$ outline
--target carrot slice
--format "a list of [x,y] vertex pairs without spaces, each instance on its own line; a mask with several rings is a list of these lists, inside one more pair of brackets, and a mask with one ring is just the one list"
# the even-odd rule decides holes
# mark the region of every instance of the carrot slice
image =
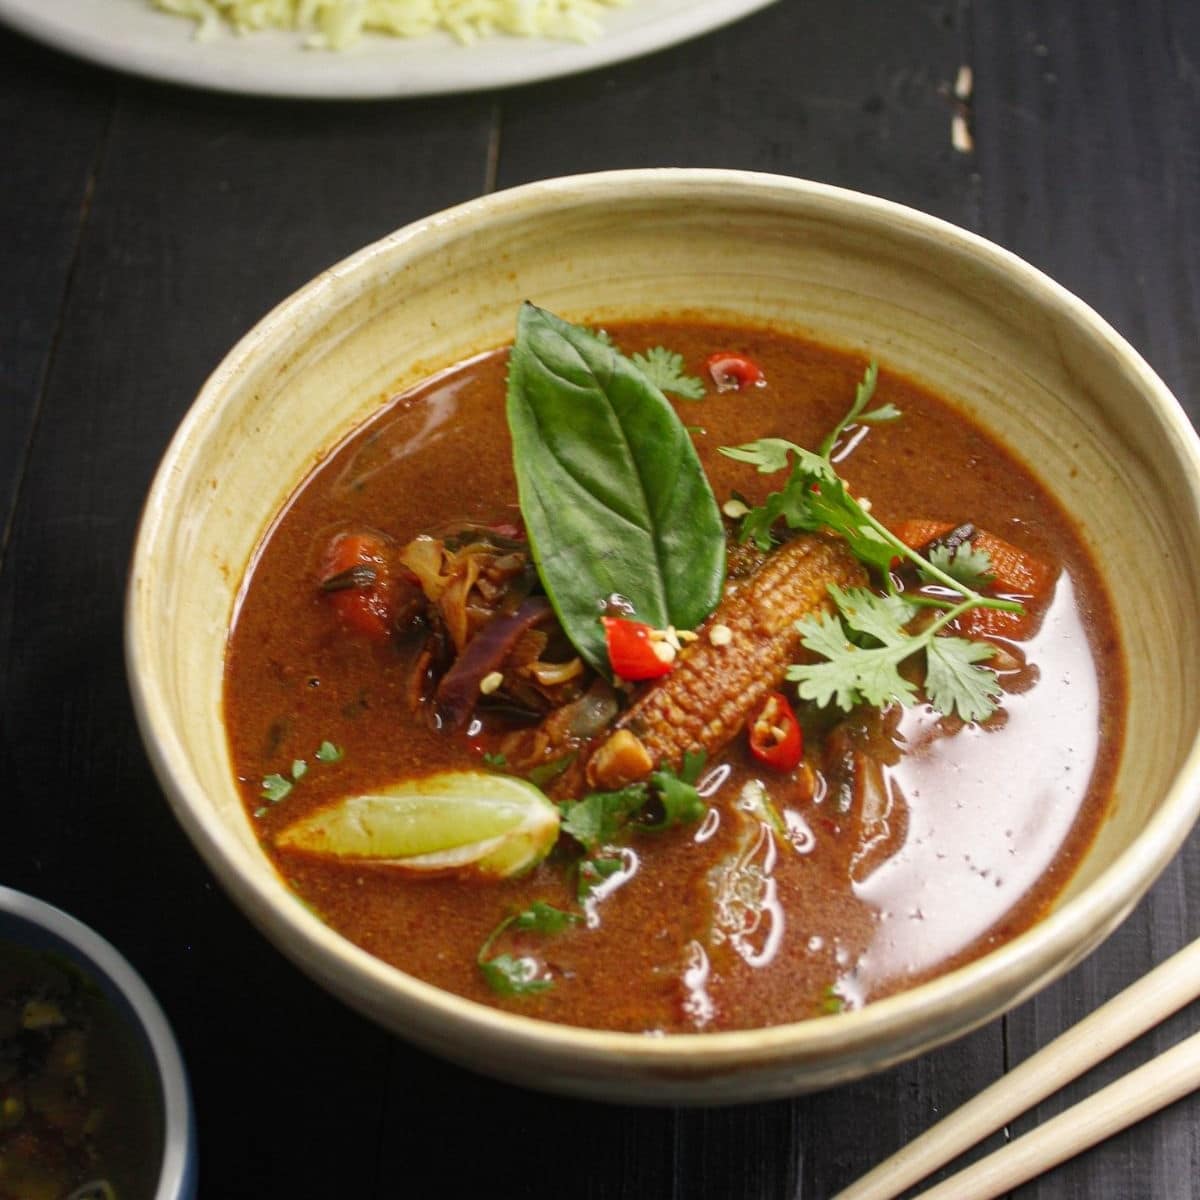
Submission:
[[[991,609],[975,609],[963,615],[958,624],[966,636],[999,636],[1016,639],[1028,638],[1035,631],[1052,592],[1057,570],[1053,565],[984,530],[977,530],[969,541],[975,549],[987,553],[991,562],[993,579],[987,591],[1021,600],[1027,611],[1022,615]],[[953,523],[924,518],[913,518],[896,523],[890,531],[910,549],[919,550],[932,541],[949,533],[956,527]]]

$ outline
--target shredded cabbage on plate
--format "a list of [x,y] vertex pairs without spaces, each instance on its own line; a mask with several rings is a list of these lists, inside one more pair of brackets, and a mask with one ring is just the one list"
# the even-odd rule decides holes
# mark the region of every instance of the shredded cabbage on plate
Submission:
[[601,17],[606,9],[627,4],[631,0],[150,0],[156,8],[197,20],[197,39],[215,38],[224,26],[243,34],[272,28],[306,33],[306,45],[335,50],[344,50],[368,32],[400,37],[416,37],[444,30],[466,45],[495,33],[590,42],[602,33]]

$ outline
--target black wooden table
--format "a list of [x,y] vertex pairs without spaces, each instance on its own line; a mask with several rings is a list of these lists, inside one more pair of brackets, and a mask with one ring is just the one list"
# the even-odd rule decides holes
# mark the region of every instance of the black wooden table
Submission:
[[[1114,322],[1200,418],[1200,6],[1193,0],[1009,0],[785,0],[734,26],[639,61],[517,90],[429,100],[347,103],[272,102],[196,92],[114,76],[0,31],[0,796],[0,878],[92,922],[130,957],[160,998],[181,1040],[197,1101],[204,1197],[391,1197],[411,1194],[584,1197],[827,1197],[1200,932],[1200,846],[1194,840],[1117,934],[1055,987],[970,1037],[870,1080],[794,1100],[720,1110],[626,1110],[520,1091],[439,1062],[382,1032],[318,990],[253,930],[214,883],[167,809],[135,732],[121,659],[122,591],[140,504],[165,444],[209,370],[256,318],[323,267],[411,219],[490,190],[554,175],[625,166],[694,165],[769,170],[844,185],[913,205],[986,235],[1043,268]],[[1019,1197],[1200,1197],[1200,1098],[1192,1097],[1023,1189]],[[1189,1011],[1014,1125],[1016,1134],[1200,1025]],[[961,66],[974,73],[970,100],[954,95]]]

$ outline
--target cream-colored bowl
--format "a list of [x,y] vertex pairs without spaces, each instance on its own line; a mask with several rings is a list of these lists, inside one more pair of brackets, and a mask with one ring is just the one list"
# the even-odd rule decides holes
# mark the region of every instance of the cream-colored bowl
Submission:
[[[134,557],[127,609],[127,663],[144,742],[175,812],[215,874],[261,930],[305,971],[351,1005],[416,1043],[474,1068],[529,1085],[605,1098],[670,1102],[726,1102],[801,1092],[862,1076],[964,1033],[1032,994],[1094,948],[1125,916],[1178,849],[1200,809],[1200,695],[1191,674],[1200,646],[1200,448],[1184,413],[1142,359],[1089,308],[1016,257],[962,230],[882,200],[787,178],[719,171],[650,170],[550,180],[480,199],[410,225],[328,270],[264,318],[219,365],[175,436],[149,495]],[[290,894],[260,849],[234,786],[222,718],[221,689],[226,636],[245,568],[276,510],[313,465],[395,391],[460,358],[510,340],[518,303],[527,298],[574,320],[692,310],[752,321],[773,321],[876,358],[952,397],[1032,464],[1077,517],[1109,580],[1128,657],[1132,707],[1113,811],[1053,913],[1027,933],[969,966],[860,1011],[760,1031],[651,1037],[567,1028],[495,1011],[440,991],[378,961],[328,928]]]

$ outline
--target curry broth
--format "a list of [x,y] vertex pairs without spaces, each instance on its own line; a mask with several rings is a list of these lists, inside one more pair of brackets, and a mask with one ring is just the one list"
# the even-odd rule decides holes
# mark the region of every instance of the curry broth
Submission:
[[[588,920],[556,936],[510,935],[504,947],[536,954],[556,981],[551,991],[509,999],[493,995],[475,964],[480,947],[502,917],[539,899],[578,912],[573,878],[557,851],[526,877],[494,883],[404,877],[388,867],[336,864],[273,846],[282,827],[332,801],[411,775],[479,766],[486,739],[438,733],[411,710],[412,643],[372,643],[341,628],[315,584],[324,545],[348,525],[375,527],[401,543],[454,517],[486,523],[514,520],[516,491],[504,409],[505,353],[470,360],[399,397],[330,456],[291,499],[255,558],[229,643],[225,703],[232,754],[248,813],[283,878],[330,925],[377,956],[427,981],[472,999],[560,1022],[617,1030],[680,1031],[757,1027],[801,1019],[884,996],[986,952],[1035,921],[1065,884],[1104,815],[1123,734],[1124,670],[1104,587],[1073,526],[1041,485],[1005,451],[949,406],[911,382],[882,372],[876,398],[902,409],[902,420],[852,435],[837,469],[884,523],[916,516],[975,524],[1061,567],[1058,588],[1037,632],[1005,670],[1002,710],[983,726],[960,727],[918,707],[893,718],[889,736],[907,752],[887,769],[889,806],[871,819],[807,797],[797,801],[790,777],[764,772],[737,738],[705,774],[710,813],[700,825],[628,838],[615,887],[587,906]],[[661,344],[679,351],[695,375],[713,349],[736,349],[762,365],[767,385],[675,404],[695,440],[719,503],[735,490],[754,502],[781,481],[717,454],[717,448],[771,435],[815,447],[846,411],[864,364],[851,356],[776,332],[679,321],[623,324],[611,330],[627,353]],[[763,882],[741,938],[708,938],[717,865],[740,856]],[[730,812],[744,784],[764,781],[788,832],[749,840]],[[305,759],[310,768],[282,802],[263,804],[262,780]],[[345,751],[337,764],[315,764],[313,754],[325,739]]]

